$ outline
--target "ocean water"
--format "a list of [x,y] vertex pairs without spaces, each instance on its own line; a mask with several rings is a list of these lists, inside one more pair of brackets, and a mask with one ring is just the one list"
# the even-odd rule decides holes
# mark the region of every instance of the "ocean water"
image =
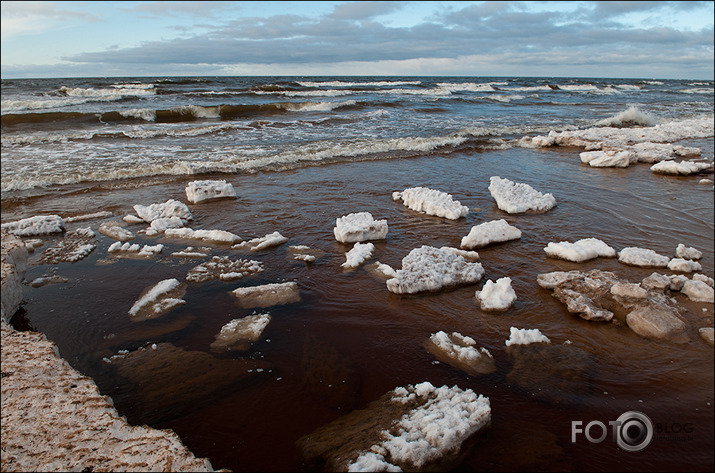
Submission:
[[[73,366],[93,378],[130,422],[174,429],[196,455],[208,457],[215,468],[257,471],[312,471],[295,447],[296,440],[353,409],[363,407],[394,387],[423,382],[467,388],[491,398],[492,427],[457,470],[683,470],[710,471],[713,467],[713,349],[698,336],[698,327],[713,327],[713,305],[674,294],[688,323],[688,343],[658,341],[641,338],[624,324],[587,322],[570,313],[535,281],[538,274],[553,271],[604,269],[636,283],[653,272],[603,257],[579,264],[547,257],[542,249],[549,243],[595,237],[618,250],[635,245],[672,257],[679,242],[703,251],[702,273],[714,276],[713,184],[698,184],[702,176],[655,175],[643,162],[626,168],[593,168],[579,162],[579,148],[526,148],[519,145],[522,137],[601,126],[631,129],[713,117],[713,82],[638,79],[353,77],[168,78],[42,79],[2,81],[2,223],[48,213],[68,217],[107,211],[113,216],[66,224],[68,229],[90,227],[134,213],[132,206],[186,199],[185,188],[192,180],[225,179],[235,187],[237,198],[190,205],[193,228],[230,230],[246,240],[279,231],[289,243],[255,253],[240,252],[224,245],[203,245],[136,233],[135,243],[167,246],[156,258],[111,260],[106,249],[115,241],[97,232],[97,249],[77,263],[38,264],[43,251],[62,238],[49,235],[31,257],[26,280],[56,273],[68,282],[24,288],[24,304],[12,323],[46,333]],[[393,295],[368,266],[378,260],[397,269],[410,250],[421,245],[457,247],[473,225],[502,218],[522,230],[522,239],[477,249],[486,274],[478,284],[410,296]],[[144,289],[167,277],[182,280],[200,261],[169,256],[189,245],[211,247],[211,255],[260,261],[266,270],[238,281],[189,284],[183,305],[154,320],[133,322],[127,313]],[[562,383],[560,367],[534,366],[534,379],[524,387],[510,375],[516,363],[505,347],[510,328],[537,328],[557,345],[568,341],[591,358],[576,387]],[[609,438],[597,445],[580,436],[572,442],[572,421],[612,421],[628,410],[646,413],[659,431],[643,452],[624,452]],[[361,210],[388,221],[389,232],[366,265],[349,272],[340,267],[350,246],[334,240],[335,218]],[[496,373],[474,377],[435,360],[422,344],[439,329],[470,336],[495,356]],[[490,176],[500,176],[554,194],[558,206],[544,214],[508,214],[498,209],[488,190]],[[215,356],[208,348],[225,322],[262,311],[273,317],[260,341],[246,351]],[[470,208],[468,216],[455,221],[413,212],[391,198],[392,192],[418,186],[442,190]],[[163,343],[215,358],[170,356],[153,375],[138,368],[131,375],[102,360],[120,352]],[[296,280],[302,301],[258,310],[242,308],[230,292],[237,287]],[[473,295],[487,281],[510,276],[518,301],[506,312],[482,312]],[[700,160],[713,161],[713,137],[685,131],[678,144],[702,149]],[[325,252],[313,265],[293,260],[289,245],[306,245]],[[230,380],[238,366],[227,361],[255,362],[262,370],[249,379]],[[212,366],[202,378],[189,369],[194,358]]]

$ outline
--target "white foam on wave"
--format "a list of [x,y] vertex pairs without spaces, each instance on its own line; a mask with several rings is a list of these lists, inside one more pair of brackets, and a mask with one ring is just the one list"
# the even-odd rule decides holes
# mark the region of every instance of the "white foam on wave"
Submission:
[[599,121],[594,124],[596,126],[618,127],[620,126],[634,124],[644,126],[655,126],[659,121],[653,116],[647,113],[643,112],[636,106],[629,106],[626,110],[608,118]]
[[409,85],[417,85],[421,84],[421,81],[381,81],[359,82],[333,81],[299,81],[298,84],[305,87],[379,87],[386,86]]

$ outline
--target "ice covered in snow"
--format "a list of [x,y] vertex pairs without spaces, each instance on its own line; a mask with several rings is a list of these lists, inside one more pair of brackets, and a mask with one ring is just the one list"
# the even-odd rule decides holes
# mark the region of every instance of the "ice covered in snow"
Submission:
[[232,198],[237,196],[232,185],[224,180],[198,180],[189,183],[185,189],[188,201],[195,204],[203,201],[224,198]]
[[36,216],[23,219],[18,221],[5,223],[0,226],[3,229],[15,235],[22,237],[59,233],[64,231],[64,221],[59,215],[48,215],[46,216]]
[[118,241],[108,247],[108,252],[117,257],[122,257],[151,258],[162,252],[164,245],[160,244],[154,245],[145,245],[141,246],[138,244],[131,244],[128,242],[123,243]]
[[496,200],[498,208],[510,214],[528,212],[526,211],[545,212],[556,206],[556,199],[551,193],[543,194],[527,184],[523,183],[515,183],[507,179],[496,176],[490,177],[490,184],[488,188],[491,193],[492,197]]
[[271,320],[270,314],[254,314],[242,318],[234,319],[224,325],[216,336],[214,341],[210,346],[210,350],[218,352],[236,350],[247,350],[252,344],[259,340],[263,332]]
[[234,244],[242,241],[241,237],[230,232],[219,230],[194,230],[190,228],[179,228],[175,229],[167,229],[164,233],[165,237],[195,240],[199,240],[211,243],[224,244]]
[[444,331],[440,331],[432,334],[425,346],[429,352],[433,354],[438,360],[459,368],[471,375],[492,373],[495,369],[493,358],[489,351],[482,347],[477,349],[476,342],[473,338],[454,332],[448,334]]
[[650,249],[647,249],[635,247],[625,247],[618,254],[620,262],[633,266],[648,267],[666,267],[671,259],[666,256],[661,255]]
[[173,278],[160,281],[160,282],[144,291],[140,298],[136,301],[129,311],[129,314],[133,320],[143,320],[158,316],[180,305],[185,304],[185,301],[181,298],[184,294],[186,289],[186,285],[181,283],[176,279]]
[[439,250],[452,252],[457,255],[462,256],[466,261],[470,262],[474,262],[479,260],[479,255],[477,251],[466,250],[450,247],[445,246],[440,248]]
[[132,239],[135,237],[132,232],[124,228],[120,222],[112,221],[107,221],[109,222],[104,222],[99,226],[98,231],[103,234],[107,236],[116,240],[123,241],[127,241]]
[[673,271],[686,272],[691,272],[700,271],[702,268],[701,264],[695,261],[687,259],[679,258],[674,258],[669,261],[667,268]]
[[226,281],[231,281],[255,274],[264,270],[262,262],[242,259],[232,260],[228,257],[222,256],[214,256],[208,261],[198,265],[193,268],[187,273],[186,280],[190,282],[195,282],[200,283],[215,279]]
[[63,239],[59,241],[56,245],[45,250],[38,261],[43,264],[55,264],[63,262],[75,262],[88,256],[96,247],[94,231],[89,227],[79,228],[72,231],[67,232]]
[[506,346],[517,345],[525,345],[533,343],[550,343],[550,339],[544,335],[537,329],[518,329],[515,327],[510,327],[510,337],[506,342]]
[[356,242],[352,249],[346,253],[346,262],[341,265],[343,268],[350,269],[356,268],[362,264],[371,257],[375,249],[375,245],[369,242],[365,243]]
[[422,247],[413,249],[402,261],[402,268],[396,271],[397,276],[386,281],[387,289],[393,293],[404,294],[409,294],[427,291],[435,291],[445,287],[462,284],[474,283],[480,280],[484,274],[484,269],[480,263],[468,263],[464,257],[452,251],[440,249],[424,245]]
[[715,286],[715,280],[712,278],[704,274],[694,274],[692,278],[693,280],[697,280],[705,282],[705,283],[711,287]]
[[248,249],[252,252],[259,251],[271,247],[280,245],[289,240],[277,231],[274,232],[263,237],[253,239],[234,245],[231,249]]
[[624,168],[637,161],[636,154],[626,150],[619,151],[615,150],[600,150],[598,151],[589,151],[580,153],[580,158],[582,163],[587,164],[592,167],[619,167]]
[[706,162],[685,161],[677,162],[673,160],[668,160],[657,163],[650,167],[650,170],[656,173],[678,175],[687,175],[694,174],[713,169],[713,164]]
[[548,256],[563,259],[574,262],[581,262],[600,257],[616,257],[616,251],[601,240],[594,238],[588,238],[579,240],[573,243],[567,241],[563,241],[558,243],[550,242],[544,250]]
[[469,210],[467,206],[462,205],[458,200],[454,200],[452,195],[441,191],[423,187],[406,188],[403,192],[393,192],[393,200],[402,200],[405,206],[415,211],[426,213],[426,214],[456,220],[467,215]]
[[146,223],[143,219],[135,215],[130,214],[126,215],[122,218],[123,221],[129,224],[137,224]]
[[681,243],[676,247],[676,257],[681,258],[693,260],[697,260],[702,258],[702,252],[692,247],[687,247]]
[[79,215],[77,216],[67,217],[64,219],[66,223],[71,223],[81,221],[89,220],[98,218],[111,217],[113,214],[109,211],[100,211],[95,213]]
[[471,435],[491,424],[491,411],[489,398],[474,393],[471,389],[463,390],[455,386],[451,387],[445,386],[437,388],[427,381],[419,384],[397,388],[392,391],[392,401],[406,404],[417,398],[427,399],[425,403],[407,413],[391,428],[382,432],[383,440],[358,456],[356,460],[348,466],[348,471],[358,471],[358,467],[378,463],[380,467],[394,472],[397,464],[401,464],[409,470],[418,469],[442,457],[448,453],[455,453]]
[[479,301],[481,310],[504,311],[513,305],[517,298],[516,294],[511,285],[511,279],[508,277],[503,277],[498,279],[495,284],[492,280],[487,280],[481,291],[475,291],[475,298]]
[[183,258],[201,258],[208,257],[211,253],[211,248],[205,247],[196,248],[191,246],[189,246],[182,250],[171,253],[171,256]]
[[715,303],[715,289],[703,281],[694,279],[685,281],[685,282],[680,292],[684,294],[693,301]]
[[336,219],[336,225],[334,228],[334,233],[336,240],[345,243],[360,242],[370,240],[378,240],[385,239],[388,232],[387,220],[374,220],[373,216],[368,212],[359,212],[357,213],[352,213]]
[[167,218],[175,216],[180,218],[183,220],[191,220],[194,218],[186,205],[173,199],[170,199],[163,203],[157,203],[146,206],[138,204],[133,206],[134,209],[139,217],[147,223],[150,223],[159,218]]
[[145,231],[148,236],[155,236],[164,233],[169,229],[178,229],[184,227],[184,221],[180,218],[176,216],[170,217],[164,217],[158,218],[152,221],[149,228]]
[[257,286],[239,288],[232,291],[244,308],[267,307],[275,305],[279,305],[288,304],[300,301],[300,295],[297,282],[293,281],[284,283],[274,283]]
[[462,238],[461,243],[461,248],[471,249],[485,246],[494,243],[502,242],[521,238],[521,231],[514,226],[508,224],[504,219],[499,219],[473,226],[468,235]]

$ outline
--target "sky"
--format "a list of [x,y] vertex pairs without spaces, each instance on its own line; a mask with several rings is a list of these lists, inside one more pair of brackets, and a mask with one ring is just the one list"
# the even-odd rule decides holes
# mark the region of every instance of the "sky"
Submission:
[[492,76],[692,79],[713,80],[714,59],[714,2],[686,1],[513,1],[359,1],[355,2],[333,1],[237,1],[1,1],[1,78],[176,76]]

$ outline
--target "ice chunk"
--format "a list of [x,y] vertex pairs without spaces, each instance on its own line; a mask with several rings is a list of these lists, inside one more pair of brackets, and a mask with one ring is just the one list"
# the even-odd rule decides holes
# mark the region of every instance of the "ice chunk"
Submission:
[[39,262],[43,264],[55,264],[63,262],[75,262],[86,257],[96,248],[95,240],[95,234],[90,227],[76,229],[67,233],[63,239],[55,246],[47,249],[43,252]]
[[136,204],[133,207],[139,217],[147,223],[150,223],[159,218],[167,218],[175,216],[185,220],[191,220],[194,218],[186,205],[173,199],[170,199],[163,203],[157,203],[146,206]]
[[368,212],[360,212],[358,213],[352,213],[336,219],[336,225],[334,229],[334,233],[336,240],[345,243],[360,242],[368,240],[376,240],[385,239],[388,232],[387,220],[374,220],[372,215]]
[[263,332],[271,320],[270,314],[256,314],[241,318],[235,319],[224,325],[216,336],[214,341],[210,346],[210,350],[218,352],[236,350],[247,350],[254,343],[259,340]]
[[128,242],[122,243],[119,240],[108,247],[108,252],[114,256],[120,258],[124,257],[133,258],[133,257],[140,258],[150,258],[162,252],[164,245],[160,244],[151,246],[149,245],[143,245],[143,247],[138,244],[132,244]]
[[678,258],[674,258],[669,261],[667,268],[673,271],[688,272],[692,272],[699,271],[703,268],[700,263],[688,259]]
[[715,301],[715,290],[705,282],[700,280],[689,280],[684,283],[680,293],[686,294],[690,299],[694,301],[714,303]]
[[1,224],[0,228],[21,237],[59,233],[64,231],[64,221],[59,215],[50,215],[46,216],[36,216],[23,219],[18,221]]
[[200,240],[212,243],[219,243],[234,244],[242,241],[241,237],[230,232],[219,230],[194,230],[190,228],[178,228],[176,229],[167,229],[164,233],[165,237],[195,240]]
[[99,226],[98,231],[103,234],[113,239],[121,241],[125,241],[130,240],[134,238],[134,234],[128,230],[125,229],[120,222],[112,221],[107,221],[109,222],[104,222]]
[[619,261],[625,264],[643,267],[666,267],[671,259],[666,256],[661,255],[652,250],[635,247],[628,247],[623,249],[618,253],[619,257]]
[[681,258],[693,260],[697,260],[702,258],[702,252],[694,248],[690,247],[686,247],[684,244],[680,243],[676,249],[676,257]]
[[426,349],[435,356],[438,360],[460,369],[472,375],[491,373],[495,371],[495,367],[493,357],[486,348],[476,348],[476,341],[470,337],[464,336],[456,331],[449,334],[443,331],[440,331],[431,335],[429,339],[425,344]]
[[574,243],[563,241],[559,243],[550,242],[544,250],[548,256],[575,262],[581,262],[600,257],[616,257],[616,251],[599,239],[594,238],[580,239]]
[[651,166],[650,170],[656,173],[678,175],[687,175],[694,174],[712,169],[712,163],[702,162],[685,161],[677,162],[673,160],[669,160],[667,161],[662,161]]
[[264,270],[262,262],[242,259],[232,260],[228,257],[214,256],[211,260],[201,264],[193,268],[187,273],[186,280],[199,283],[215,279],[226,281],[230,281],[242,278],[249,275],[255,274]]
[[636,161],[635,154],[627,150],[622,150],[618,151],[614,150],[609,150],[605,151],[591,151],[580,153],[580,158],[582,162],[592,167],[619,167],[624,168],[629,166],[632,162]]
[[521,231],[517,228],[508,224],[504,219],[500,219],[480,224],[472,227],[468,235],[462,238],[461,243],[461,248],[465,248],[469,249],[481,247],[494,243],[502,242],[521,238]]
[[143,320],[155,317],[164,313],[177,306],[186,303],[181,298],[184,294],[186,289],[186,285],[181,283],[176,279],[171,278],[161,281],[143,292],[141,296],[134,304],[129,311],[132,320]]
[[203,201],[222,198],[232,198],[237,196],[232,185],[224,180],[201,180],[191,182],[188,185],[185,189],[188,201],[195,204]]
[[346,253],[346,262],[341,265],[344,268],[351,269],[359,266],[372,256],[375,249],[374,245],[371,243],[361,243],[357,242],[350,251]]
[[258,251],[285,243],[289,239],[282,235],[277,231],[274,232],[263,237],[253,239],[234,245],[231,249],[244,249],[248,248],[252,252]]
[[276,283],[257,286],[239,288],[231,292],[237,297],[244,308],[266,307],[274,305],[279,305],[288,304],[300,301],[300,294],[298,288],[297,282],[287,282],[285,283]]
[[458,201],[453,199],[452,195],[441,191],[423,187],[406,188],[403,192],[397,192],[393,193],[393,200],[397,200],[402,199],[404,205],[412,210],[425,213],[431,215],[455,220],[464,217],[468,214],[469,208],[463,205]]
[[496,176],[491,176],[489,189],[493,198],[496,200],[498,208],[511,214],[527,212],[527,211],[544,212],[548,211],[556,205],[556,200],[551,193],[542,194],[527,184],[521,183],[515,183],[507,179]]
[[510,337],[506,342],[506,346],[517,345],[525,345],[533,343],[550,343],[550,339],[544,335],[537,329],[518,329],[515,327],[510,327]]
[[424,245],[422,247],[413,249],[402,261],[402,269],[396,270],[397,276],[386,281],[387,289],[394,293],[409,294],[427,291],[435,291],[445,287],[461,284],[467,284],[479,281],[485,273],[481,263],[469,263],[463,257],[455,252]]
[[479,302],[482,310],[487,310],[502,311],[507,309],[513,305],[517,298],[515,292],[511,286],[511,279],[508,277],[498,278],[496,283],[488,279],[481,291],[476,291],[475,296]]

